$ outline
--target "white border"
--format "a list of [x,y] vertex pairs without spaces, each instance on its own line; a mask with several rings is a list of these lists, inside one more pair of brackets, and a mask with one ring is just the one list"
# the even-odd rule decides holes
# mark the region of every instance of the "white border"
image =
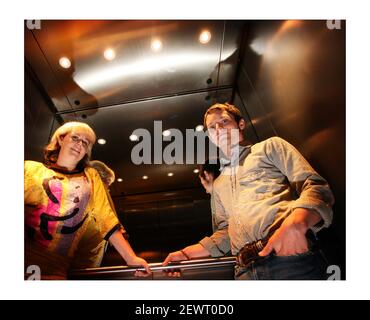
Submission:
[[[370,56],[368,39],[369,29],[364,2],[324,1],[259,1],[249,2],[240,0],[227,2],[186,0],[180,3],[176,1],[135,1],[131,3],[106,0],[84,2],[68,1],[58,2],[32,1],[14,1],[2,9],[1,27],[2,37],[1,63],[5,66],[1,74],[2,101],[1,150],[2,180],[1,187],[2,217],[1,232],[0,299],[73,299],[77,298],[96,299],[214,299],[340,299],[369,298],[367,269],[369,265],[368,241],[367,237],[370,213],[368,208],[369,154],[369,142],[364,138],[368,135],[369,119],[368,76],[369,70],[368,60]],[[177,282],[173,281],[47,282],[24,282],[23,277],[23,114],[23,19],[95,19],[267,19],[346,19],[347,33],[347,227],[347,280],[340,282],[258,282],[192,281]]]

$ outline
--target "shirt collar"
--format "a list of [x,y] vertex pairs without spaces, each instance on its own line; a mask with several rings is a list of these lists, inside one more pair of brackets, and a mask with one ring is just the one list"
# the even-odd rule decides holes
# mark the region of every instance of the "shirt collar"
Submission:
[[238,144],[233,145],[231,148],[231,158],[228,158],[224,155],[220,157],[220,171],[221,171],[226,167],[231,166],[229,165],[235,166],[239,164],[239,160],[242,158],[246,151],[247,150],[251,150],[249,149],[253,146],[247,140],[243,140]]
[[73,170],[69,170],[65,167],[60,166],[55,163],[49,162],[45,162],[45,166],[48,168],[60,173],[65,174],[75,174],[80,173],[84,171],[84,169],[80,164]]

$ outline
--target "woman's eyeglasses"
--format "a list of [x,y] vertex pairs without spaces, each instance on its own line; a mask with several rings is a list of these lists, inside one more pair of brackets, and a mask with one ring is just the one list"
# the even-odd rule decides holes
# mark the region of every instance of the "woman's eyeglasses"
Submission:
[[71,140],[75,143],[79,143],[81,140],[82,146],[86,149],[88,149],[89,145],[90,147],[90,142],[83,139],[76,135],[71,135]]

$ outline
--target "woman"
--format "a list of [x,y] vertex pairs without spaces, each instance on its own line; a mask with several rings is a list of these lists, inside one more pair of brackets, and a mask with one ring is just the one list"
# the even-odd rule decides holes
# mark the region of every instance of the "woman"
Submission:
[[[85,232],[80,240],[74,255],[73,260],[71,265],[71,269],[80,269],[100,267],[105,252],[107,248],[107,241],[102,241],[97,223],[93,218],[88,225]],[[96,169],[107,191],[107,196],[113,210],[115,209],[114,205],[109,193],[109,187],[115,180],[115,172],[104,163],[98,160],[89,161],[89,166]],[[128,235],[123,227],[120,230],[126,240],[128,239]]]
[[143,259],[136,256],[129,244],[123,237],[120,231],[121,226],[110,204],[105,188],[97,171],[87,165],[91,154],[92,147],[96,139],[95,133],[87,124],[79,122],[68,122],[56,130],[44,152],[44,164],[33,161],[25,161],[25,267],[35,265],[39,267],[43,279],[65,279],[79,241],[86,231],[89,224],[92,220],[96,221],[102,239],[109,240],[121,255],[128,265],[141,266],[145,268],[146,273],[136,272],[136,275],[149,275],[150,271],[147,262]]

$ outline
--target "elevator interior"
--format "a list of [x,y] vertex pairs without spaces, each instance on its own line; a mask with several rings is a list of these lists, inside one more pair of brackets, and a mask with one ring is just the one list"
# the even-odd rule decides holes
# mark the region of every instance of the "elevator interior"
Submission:
[[[93,127],[102,144],[95,144],[92,157],[106,163],[115,171],[116,180],[109,189],[120,219],[128,232],[130,244],[139,255],[153,263],[162,262],[168,253],[197,242],[205,236],[212,233],[209,199],[194,172],[197,164],[132,164],[131,151],[137,142],[129,140],[134,129],[143,128],[153,133],[153,121],[162,120],[163,130],[177,129],[184,133],[186,129],[193,129],[202,124],[204,111],[215,102],[231,102],[239,107],[247,120],[246,135],[252,143],[277,135],[292,143],[330,184],[335,196],[333,225],[319,234],[325,252],[331,264],[339,265],[345,279],[345,21],[341,21],[340,28],[329,28],[326,20],[244,20],[214,20],[110,21],[41,20],[38,28],[31,28],[25,23],[25,159],[42,161],[43,149],[53,131],[66,120],[84,121]],[[104,266],[122,266],[122,259],[110,248],[103,261]],[[163,141],[163,149],[171,142]]]

